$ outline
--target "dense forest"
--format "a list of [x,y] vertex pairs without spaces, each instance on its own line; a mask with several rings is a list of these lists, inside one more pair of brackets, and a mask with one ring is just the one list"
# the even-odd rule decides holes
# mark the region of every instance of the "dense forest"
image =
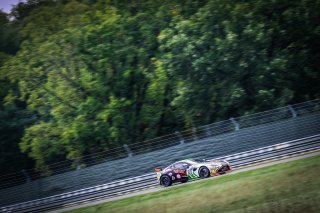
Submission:
[[38,170],[45,171],[49,164],[64,160],[81,160],[85,155],[108,150],[185,129],[221,120],[303,101],[320,98],[320,0],[245,0],[148,0],[29,0],[14,6],[10,14],[0,13],[0,173],[7,173],[35,166]]

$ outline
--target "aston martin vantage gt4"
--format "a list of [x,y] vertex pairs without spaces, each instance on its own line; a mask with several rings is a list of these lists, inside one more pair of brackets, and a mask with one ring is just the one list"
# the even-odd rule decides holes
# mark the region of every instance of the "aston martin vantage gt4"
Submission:
[[176,162],[163,169],[161,168],[155,168],[156,175],[160,185],[165,186],[169,186],[175,182],[180,182],[184,183],[191,179],[200,178],[208,178],[208,177],[226,173],[231,171],[231,167],[228,161],[222,160],[204,160],[189,159]]

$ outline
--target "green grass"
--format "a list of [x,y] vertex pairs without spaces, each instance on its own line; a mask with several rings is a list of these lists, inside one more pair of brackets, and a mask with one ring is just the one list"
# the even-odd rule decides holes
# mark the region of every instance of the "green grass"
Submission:
[[159,212],[237,212],[307,212],[320,212],[320,156],[316,156],[308,158],[259,169],[222,177],[210,179],[197,183],[182,186],[158,192],[133,197],[76,210],[70,211],[74,213],[80,213],[129,212],[136,213]]

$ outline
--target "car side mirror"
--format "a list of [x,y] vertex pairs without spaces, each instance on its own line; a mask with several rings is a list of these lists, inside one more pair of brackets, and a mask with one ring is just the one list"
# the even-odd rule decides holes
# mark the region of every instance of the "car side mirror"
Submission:
[[155,172],[159,172],[162,171],[162,168],[157,167],[156,169],[155,167]]

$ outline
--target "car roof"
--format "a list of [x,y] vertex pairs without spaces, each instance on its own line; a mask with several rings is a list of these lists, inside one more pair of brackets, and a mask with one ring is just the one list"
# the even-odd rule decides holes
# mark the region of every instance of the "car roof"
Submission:
[[198,163],[192,159],[186,159],[184,160],[179,161],[177,162],[181,162],[194,163]]

